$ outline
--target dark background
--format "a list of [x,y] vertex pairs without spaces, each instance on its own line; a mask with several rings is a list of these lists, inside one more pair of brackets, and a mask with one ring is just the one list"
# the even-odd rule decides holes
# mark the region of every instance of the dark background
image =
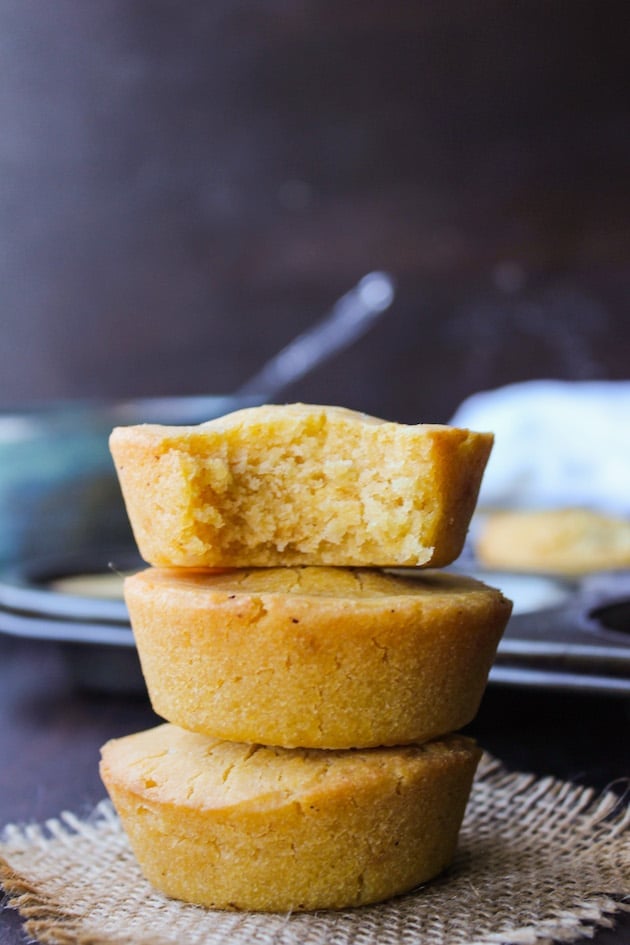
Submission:
[[391,270],[400,286],[395,308],[355,347],[283,394],[283,399],[346,404],[399,420],[445,420],[471,391],[529,377],[622,379],[628,373],[629,207],[628,33],[626,3],[538,0],[441,0],[411,4],[400,0],[219,0],[183,3],[150,0],[0,0],[0,407],[67,397],[229,392],[371,268]]
[[[615,0],[157,0],[0,0],[0,408],[65,398],[230,392],[370,269],[388,269],[399,282],[395,307],[361,342],[283,394],[286,399],[344,404],[404,422],[443,420],[474,390],[536,377],[627,379],[630,348],[630,177],[627,1]],[[38,641],[5,639],[0,666],[0,822],[43,819],[65,808],[83,813],[104,795],[97,771],[98,746],[107,738],[155,723],[147,701],[73,692],[62,654]],[[622,791],[627,769],[627,703],[578,693],[524,691],[491,687],[474,728],[482,744],[512,767]],[[630,920],[619,918],[615,930],[596,933],[600,945],[628,942]],[[0,940],[25,942],[13,912],[1,913]]]

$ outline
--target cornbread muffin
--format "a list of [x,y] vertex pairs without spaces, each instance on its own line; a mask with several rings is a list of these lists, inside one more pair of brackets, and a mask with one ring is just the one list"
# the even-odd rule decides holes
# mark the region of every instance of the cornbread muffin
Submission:
[[150,568],[125,580],[125,595],[149,694],[155,711],[169,721],[195,731],[230,740],[293,747],[340,749],[421,742],[461,728],[476,715],[499,640],[512,607],[500,592],[468,578],[425,570],[416,577],[403,577],[373,569],[306,568],[240,570],[221,574]]
[[194,567],[249,567],[286,565],[387,566],[447,565],[460,554],[492,443],[492,435],[437,425],[412,426],[390,423],[342,408],[295,404],[244,409],[194,427],[133,426],[114,429],[110,443],[128,513],[142,557],[152,565]]
[[168,724],[106,743],[102,751],[101,774],[129,838],[130,844],[147,879],[165,894],[216,909],[235,909],[279,912],[355,906],[382,900],[410,889],[440,873],[451,861],[480,751],[471,740],[456,735],[428,745],[338,752],[290,750],[218,741]]
[[490,567],[509,570],[544,572],[568,575],[578,575],[593,571],[630,567],[630,520],[602,514],[583,508],[564,508],[555,510],[515,511],[495,513],[487,517],[480,528],[476,541],[476,554],[481,562]]

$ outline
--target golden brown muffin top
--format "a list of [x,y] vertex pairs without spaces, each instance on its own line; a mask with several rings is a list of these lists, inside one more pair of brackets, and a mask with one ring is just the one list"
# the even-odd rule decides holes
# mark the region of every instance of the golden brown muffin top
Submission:
[[138,583],[183,587],[220,594],[240,594],[251,596],[274,594],[314,597],[353,598],[357,599],[414,597],[433,598],[476,593],[489,596],[500,596],[500,592],[472,578],[436,570],[400,569],[394,571],[375,568],[349,568],[300,566],[240,569],[210,569],[149,568],[127,579]]
[[103,765],[111,779],[119,781],[131,792],[160,802],[189,806],[197,809],[273,807],[293,802],[304,804],[315,800],[321,792],[343,794],[382,779],[396,783],[403,789],[407,778],[416,776],[425,767],[464,763],[479,751],[471,739],[456,735],[422,745],[354,750],[288,749],[230,742],[190,732],[170,724],[163,724],[155,728],[108,742],[102,749]]

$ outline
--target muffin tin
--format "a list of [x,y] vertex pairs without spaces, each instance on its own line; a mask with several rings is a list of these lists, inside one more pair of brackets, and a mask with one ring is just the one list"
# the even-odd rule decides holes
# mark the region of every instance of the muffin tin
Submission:
[[[98,404],[75,404],[0,414],[0,633],[61,645],[74,681],[84,687],[143,693],[145,691],[124,600],[60,591],[57,580],[83,574],[104,575],[144,567],[136,552],[107,445],[107,435],[115,424],[146,422],[192,423],[260,402],[260,396],[149,399]],[[468,546],[454,568],[502,589],[516,604],[489,680],[495,685],[602,692],[630,696],[630,571],[591,574],[576,582],[545,575],[481,571]],[[76,549],[70,554],[58,549]]]
[[[516,603],[489,679],[493,685],[586,691],[630,696],[630,572],[603,572],[569,582],[549,576],[482,571],[473,565],[460,570],[504,591]],[[144,566],[133,550],[124,547],[94,552],[25,561],[6,570],[0,579],[0,632],[18,637],[47,641],[62,646],[73,680],[83,687],[141,692],[144,688],[126,608],[122,598],[72,593],[68,590],[78,575],[102,576],[131,571]]]

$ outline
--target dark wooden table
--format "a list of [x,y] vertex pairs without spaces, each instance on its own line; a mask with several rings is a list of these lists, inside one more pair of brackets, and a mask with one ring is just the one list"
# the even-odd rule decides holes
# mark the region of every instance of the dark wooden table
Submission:
[[[80,691],[71,677],[66,652],[58,646],[0,636],[0,710],[3,723],[0,733],[0,823],[40,821],[67,808],[80,814],[88,812],[105,794],[97,770],[100,745],[108,739],[153,725],[157,720],[144,696]],[[510,767],[563,777],[601,789],[613,785],[622,790],[622,778],[629,776],[628,729],[630,706],[622,700],[589,696],[531,692],[490,687],[472,730],[484,747],[499,757]],[[4,945],[23,945],[27,940],[15,911],[0,912],[0,942]],[[598,945],[626,945],[630,940],[630,915],[619,919],[614,930],[601,930],[592,941]]]

